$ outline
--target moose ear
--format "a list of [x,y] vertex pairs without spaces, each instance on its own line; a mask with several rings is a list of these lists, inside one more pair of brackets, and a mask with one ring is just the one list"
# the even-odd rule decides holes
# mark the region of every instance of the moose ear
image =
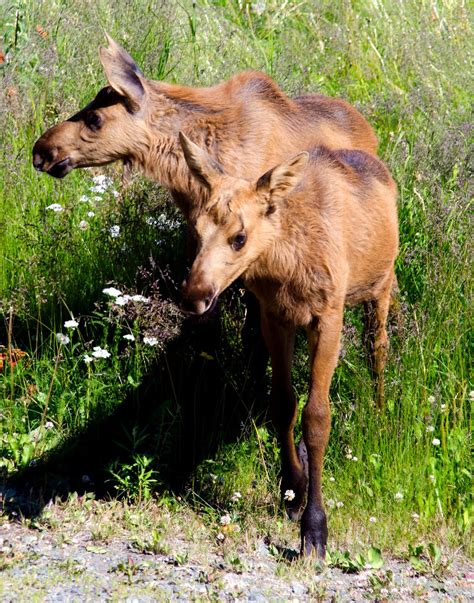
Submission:
[[99,47],[99,56],[108,80],[111,87],[127,99],[129,108],[132,112],[139,111],[144,94],[144,89],[140,79],[143,75],[131,56],[106,33],[107,40],[109,44],[108,48]]
[[221,164],[193,142],[185,135],[179,131],[179,138],[187,165],[195,177],[203,184],[211,189],[215,182],[225,174]]
[[256,187],[257,191],[265,191],[270,193],[270,204],[268,209],[268,213],[272,213],[276,210],[274,202],[283,200],[296,186],[300,182],[304,170],[308,162],[309,156],[309,152],[301,152],[288,161],[272,169],[259,178]]

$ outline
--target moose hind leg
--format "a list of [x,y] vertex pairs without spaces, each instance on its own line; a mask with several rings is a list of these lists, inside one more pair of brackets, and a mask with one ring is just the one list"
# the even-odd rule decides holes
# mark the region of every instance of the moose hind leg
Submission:
[[[273,423],[278,434],[281,450],[282,474],[281,487],[282,495],[285,499],[286,510],[289,518],[296,521],[300,518],[306,496],[307,480],[296,451],[294,440],[294,429],[297,412],[297,405],[291,381],[291,368],[292,364],[295,332],[295,327],[287,323],[282,323],[271,315],[262,311],[261,323],[262,331],[272,362],[271,414]],[[286,491],[292,491],[294,495],[285,497]]]
[[365,331],[365,338],[368,355],[369,366],[376,393],[376,404],[379,409],[383,408],[384,400],[384,369],[387,361],[389,341],[386,328],[387,318],[391,301],[393,278],[392,276],[385,284],[376,299],[364,303]]
[[311,350],[311,377],[309,398],[303,412],[302,422],[304,439],[308,455],[308,470],[309,476],[307,505],[303,513],[301,523],[301,555],[315,555],[324,560],[328,533],[327,528],[327,522],[322,500],[321,481],[324,456],[330,433],[330,420],[329,389],[333,373],[338,359],[340,336],[342,325],[343,310],[342,303],[340,308],[331,311],[320,317],[317,328],[308,332]]

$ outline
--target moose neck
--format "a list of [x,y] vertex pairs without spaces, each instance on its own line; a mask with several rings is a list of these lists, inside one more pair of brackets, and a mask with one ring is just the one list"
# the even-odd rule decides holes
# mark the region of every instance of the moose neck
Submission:
[[147,143],[145,147],[135,154],[132,161],[147,177],[162,184],[180,197],[185,196],[191,204],[199,204],[208,199],[208,189],[199,183],[191,174],[185,160],[178,136],[180,130],[200,146],[216,157],[218,149],[217,144],[219,133],[225,126],[226,121],[221,110],[208,103],[204,103],[202,98],[192,98],[193,89],[154,82],[149,91],[151,104],[149,119],[149,128],[146,133]]

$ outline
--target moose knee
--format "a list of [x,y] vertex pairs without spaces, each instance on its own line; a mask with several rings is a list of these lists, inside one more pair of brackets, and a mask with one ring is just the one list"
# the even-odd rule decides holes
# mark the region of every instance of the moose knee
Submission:
[[319,400],[317,403],[309,402],[303,410],[302,421],[304,436],[306,444],[310,447],[314,445],[318,446],[326,443],[329,435],[330,425],[330,415],[329,402],[326,400]]

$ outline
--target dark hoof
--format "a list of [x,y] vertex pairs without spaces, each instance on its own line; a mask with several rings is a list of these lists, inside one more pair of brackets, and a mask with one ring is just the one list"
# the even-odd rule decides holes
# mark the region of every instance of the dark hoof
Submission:
[[308,557],[314,556],[320,560],[325,560],[327,539],[328,534],[326,516],[323,510],[311,510],[306,508],[302,516],[301,523],[301,555]]

